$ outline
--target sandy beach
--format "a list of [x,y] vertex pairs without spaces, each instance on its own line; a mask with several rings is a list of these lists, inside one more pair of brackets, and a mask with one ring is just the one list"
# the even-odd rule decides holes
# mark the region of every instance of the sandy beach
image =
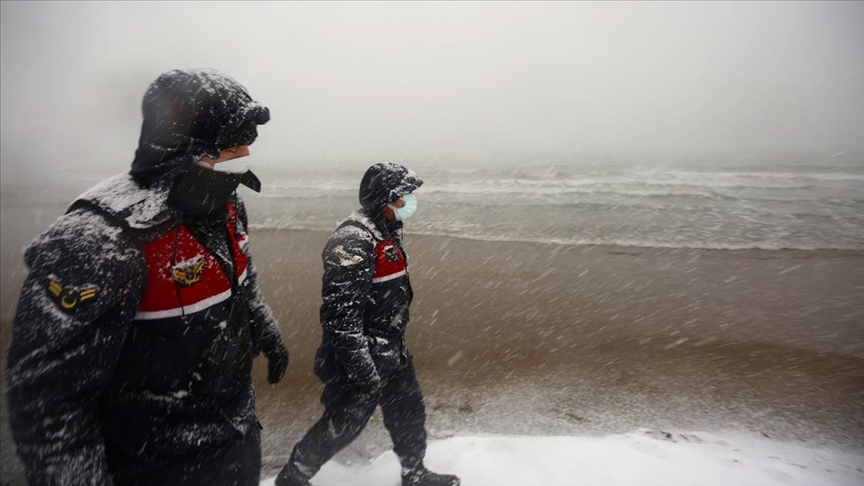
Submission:
[[[405,237],[416,296],[408,338],[430,406],[430,430],[442,436],[458,432],[600,434],[626,432],[642,426],[674,426],[706,430],[743,428],[781,439],[852,445],[864,442],[864,335],[864,252],[822,251],[708,251],[566,246],[481,241],[411,235]],[[320,338],[317,318],[321,251],[327,232],[259,231],[254,235],[253,252],[275,257],[270,267],[257,256],[262,285],[279,318],[293,357],[287,383],[269,387],[258,369],[260,406],[265,426],[265,456],[283,456],[320,412],[316,401],[320,386],[311,372],[311,361]],[[379,421],[367,430],[353,453],[367,456],[390,446]]]
[[[278,320],[291,360],[281,383],[268,383],[266,357],[257,357],[252,370],[263,457],[261,486],[270,486],[294,447],[323,413],[313,362],[321,340],[322,247],[340,222],[362,206],[373,213],[399,201],[414,298],[405,336],[426,402],[430,468],[461,475],[463,486],[718,486],[864,486],[864,89],[864,2],[812,1],[781,2],[511,2],[0,2],[2,7],[0,205],[0,486],[27,484],[10,432],[6,372],[17,302],[26,275],[22,250],[81,197],[136,225],[157,224],[167,206],[192,220],[203,206],[243,198],[259,285]],[[207,348],[207,331],[234,329],[224,281],[197,264],[212,261],[180,232],[168,251],[150,255],[150,283],[173,277],[179,309],[151,287],[153,333],[139,331],[129,353],[182,327],[183,340],[163,347],[190,366]],[[88,343],[111,347],[113,333],[81,337],[57,312],[98,312],[109,304],[107,289],[127,277],[96,261],[78,277],[74,261],[127,256],[107,242],[118,236],[106,231],[106,245],[88,241],[69,254],[49,244],[42,256],[48,294],[38,296],[59,321],[31,336],[30,362],[42,358],[40,343],[58,343],[70,359],[33,366],[38,379],[66,380]],[[402,475],[379,409],[356,440],[329,462],[314,486],[399,486]],[[204,444],[221,436],[217,426],[152,436],[138,454],[169,449],[173,439]],[[140,361],[123,368],[148,383],[176,378]],[[76,443],[79,427],[65,426],[35,451]],[[81,241],[102,232],[75,225],[71,237]],[[377,272],[382,284],[402,274]],[[231,465],[223,448],[213,463]],[[105,363],[84,359],[86,373]],[[92,477],[74,463],[69,474]],[[179,401],[196,390],[172,390]]]
[[[412,234],[409,226],[404,236],[415,294],[408,340],[427,399],[430,436],[441,439],[459,434],[598,435],[629,432],[644,427],[716,431],[747,430],[773,439],[860,450],[864,432],[864,251],[739,251],[583,246],[483,241]],[[273,387],[265,382],[263,360],[257,360],[255,374],[266,471],[282,464],[293,445],[320,414],[320,384],[311,372],[314,353],[320,340],[319,316],[321,267],[320,252],[329,234],[321,231],[254,230],[251,245],[261,285],[279,321],[292,358],[285,381]],[[16,239],[3,237],[2,346],[6,350],[16,297],[24,274]],[[360,438],[337,458],[346,463],[369,460],[390,447],[378,413]],[[13,457],[3,397],[3,484],[20,482],[20,467]]]

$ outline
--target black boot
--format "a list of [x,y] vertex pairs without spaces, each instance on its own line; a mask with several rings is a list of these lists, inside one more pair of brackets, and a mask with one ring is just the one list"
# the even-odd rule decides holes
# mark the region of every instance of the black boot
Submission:
[[290,461],[280,472],[274,482],[275,486],[310,486],[309,480],[293,467]]
[[431,471],[422,466],[412,470],[403,469],[402,474],[402,486],[460,486],[460,480],[456,475],[439,474]]

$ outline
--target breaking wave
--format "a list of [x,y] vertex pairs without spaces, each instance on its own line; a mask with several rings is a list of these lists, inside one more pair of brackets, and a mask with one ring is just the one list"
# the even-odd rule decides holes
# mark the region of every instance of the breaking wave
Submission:
[[[625,247],[743,250],[747,249],[864,250],[864,164],[856,161],[841,173],[821,167],[781,166],[733,171],[704,171],[675,168],[598,169],[580,172],[577,167],[561,165],[527,165],[489,169],[429,169],[423,173],[425,185],[418,191],[419,215],[407,225],[407,235],[418,234],[495,241],[569,245],[611,245]],[[257,206],[251,213],[253,228],[332,231],[341,219],[357,207],[357,173],[332,173],[279,178],[266,185],[264,193],[246,201]]]

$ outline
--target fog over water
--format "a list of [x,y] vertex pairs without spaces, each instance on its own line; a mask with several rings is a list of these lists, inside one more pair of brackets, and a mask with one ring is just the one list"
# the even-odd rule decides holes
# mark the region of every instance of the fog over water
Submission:
[[253,164],[297,169],[335,165],[363,167],[379,159],[475,165],[527,159],[582,160],[599,153],[729,153],[739,157],[752,153],[814,151],[857,153],[864,148],[864,5],[859,2],[600,3],[572,2],[307,3],[289,2],[254,3],[8,2],[2,3],[2,173],[4,184],[46,172],[119,171],[129,167],[140,127],[140,100],[148,84],[161,73],[174,68],[214,67],[235,77],[274,114],[253,150]]

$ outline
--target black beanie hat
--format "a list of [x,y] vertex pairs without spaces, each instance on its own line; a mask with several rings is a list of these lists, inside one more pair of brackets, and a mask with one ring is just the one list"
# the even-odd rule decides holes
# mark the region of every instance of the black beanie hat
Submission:
[[203,155],[218,159],[220,151],[234,146],[252,144],[257,137],[257,126],[269,122],[270,116],[268,108],[253,100],[245,88],[232,78],[221,72],[210,69],[173,70],[160,76],[151,84],[142,101],[143,122],[139,143],[130,173],[141,182],[149,184],[161,179],[165,174],[177,168],[188,169]]

